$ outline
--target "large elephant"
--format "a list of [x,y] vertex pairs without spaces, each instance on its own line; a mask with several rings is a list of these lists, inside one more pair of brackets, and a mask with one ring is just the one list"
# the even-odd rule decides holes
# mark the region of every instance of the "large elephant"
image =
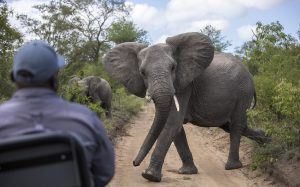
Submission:
[[158,141],[152,154],[149,166],[142,174],[143,177],[151,181],[161,181],[161,170],[167,152],[172,142],[174,142],[183,164],[178,173],[187,174],[194,174],[198,172],[189,149],[184,129],[182,124],[189,122],[200,127],[219,127],[230,133],[230,148],[228,160],[224,169],[235,169],[243,166],[239,159],[239,149],[241,134],[258,142],[263,142],[268,139],[262,131],[256,131],[247,127],[246,111],[251,105],[252,101],[255,96],[255,91],[251,75],[241,62],[236,58],[229,54],[214,52],[214,48],[210,39],[206,36],[200,33],[192,32],[177,35],[166,39],[166,44],[158,44],[147,47],[147,45],[138,43],[123,43],[108,51],[103,60],[107,72],[118,80],[132,93],[143,98],[146,94],[153,99],[156,111],[154,120],[150,130],[145,139],[133,163],[134,166],[139,166],[155,142]]
[[110,118],[111,116],[111,107],[112,93],[111,88],[108,82],[104,79],[98,76],[89,76],[82,79],[75,77],[69,80],[69,84],[73,84],[75,83],[82,87],[84,90],[87,96],[91,98],[92,102],[96,103],[99,102],[102,108],[106,109],[106,116]]

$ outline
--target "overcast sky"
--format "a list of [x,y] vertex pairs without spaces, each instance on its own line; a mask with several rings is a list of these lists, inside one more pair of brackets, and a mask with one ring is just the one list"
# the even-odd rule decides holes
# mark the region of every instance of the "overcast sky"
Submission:
[[[234,44],[229,48],[229,51],[234,51],[234,47],[239,46],[244,42],[251,39],[251,29],[255,29],[255,22],[260,21],[266,24],[278,20],[285,28],[285,32],[296,36],[296,32],[300,26],[300,0],[129,0],[126,2],[133,7],[131,13],[131,19],[141,28],[147,30],[153,43],[164,42],[166,37],[184,32],[193,31],[198,31],[206,25],[210,24],[215,27],[222,30],[223,34]],[[18,12],[36,16],[37,12],[30,8],[32,5],[46,1],[48,0],[8,0],[9,5]]]

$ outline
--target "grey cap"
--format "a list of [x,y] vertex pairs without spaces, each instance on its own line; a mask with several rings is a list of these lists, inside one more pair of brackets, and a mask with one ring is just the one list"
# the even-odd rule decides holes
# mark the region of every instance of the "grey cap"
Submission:
[[[13,64],[13,75],[15,82],[24,83],[31,83],[35,84],[40,83],[44,83],[49,80],[52,76],[56,74],[58,70],[66,64],[64,58],[55,52],[55,51],[51,46],[44,42],[39,40],[34,40],[24,44],[21,48],[19,48],[14,57]],[[23,71],[29,72],[33,76],[25,76],[21,73],[19,73]]]

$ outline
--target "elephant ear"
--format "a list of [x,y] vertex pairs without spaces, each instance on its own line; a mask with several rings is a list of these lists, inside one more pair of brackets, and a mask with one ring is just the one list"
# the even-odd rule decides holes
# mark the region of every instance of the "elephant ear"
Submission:
[[147,47],[147,45],[133,42],[127,42],[118,45],[114,48],[107,52],[103,59],[104,67],[107,72],[121,83],[126,87],[128,91],[140,97],[144,97],[146,93],[146,89],[143,78],[141,76],[139,70],[138,60],[137,55],[142,49]]
[[186,33],[177,35],[166,39],[166,43],[171,46],[174,50],[174,57],[177,62],[176,78],[174,86],[177,91],[183,90],[187,86],[197,77],[203,72],[206,67],[208,67],[212,60],[214,55],[214,47],[209,37],[200,33],[195,32]]

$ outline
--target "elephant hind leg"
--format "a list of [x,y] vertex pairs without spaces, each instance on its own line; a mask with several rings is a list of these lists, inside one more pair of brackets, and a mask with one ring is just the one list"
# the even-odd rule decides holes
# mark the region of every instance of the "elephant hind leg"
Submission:
[[261,145],[263,144],[271,141],[271,138],[265,135],[264,131],[259,130],[255,130],[247,127],[244,131],[243,133],[243,137],[244,136],[255,141],[259,144]]
[[[271,141],[271,138],[265,135],[265,132],[260,130],[255,130],[248,127],[246,127],[244,131],[243,130],[242,135],[257,142],[257,143],[261,145],[263,144]],[[230,133],[230,123],[227,123],[221,126],[219,127],[225,131],[225,132]]]
[[109,119],[110,118],[112,117],[111,106],[110,104],[107,105],[106,115]]
[[111,108],[107,103],[103,102],[101,102],[101,106],[104,110],[105,108],[105,113],[106,117],[111,118]]
[[179,155],[181,159],[183,164],[181,168],[180,168],[178,172],[181,174],[197,174],[198,172],[198,170],[194,163],[191,151],[190,150],[187,141],[186,135],[183,127],[182,127],[178,134],[175,137],[173,142],[174,142],[176,148]]
[[112,117],[111,113],[111,109],[108,109],[105,113],[108,118],[111,118]]
[[225,131],[228,130],[230,134],[230,146],[228,160],[225,166],[225,169],[228,170],[240,168],[242,167],[242,164],[239,159],[239,153],[240,141],[242,134],[244,130],[247,125],[246,114],[246,112],[242,113],[241,114],[241,110],[236,110],[239,111],[233,115],[232,121],[230,125],[227,126],[230,128],[223,128]]

